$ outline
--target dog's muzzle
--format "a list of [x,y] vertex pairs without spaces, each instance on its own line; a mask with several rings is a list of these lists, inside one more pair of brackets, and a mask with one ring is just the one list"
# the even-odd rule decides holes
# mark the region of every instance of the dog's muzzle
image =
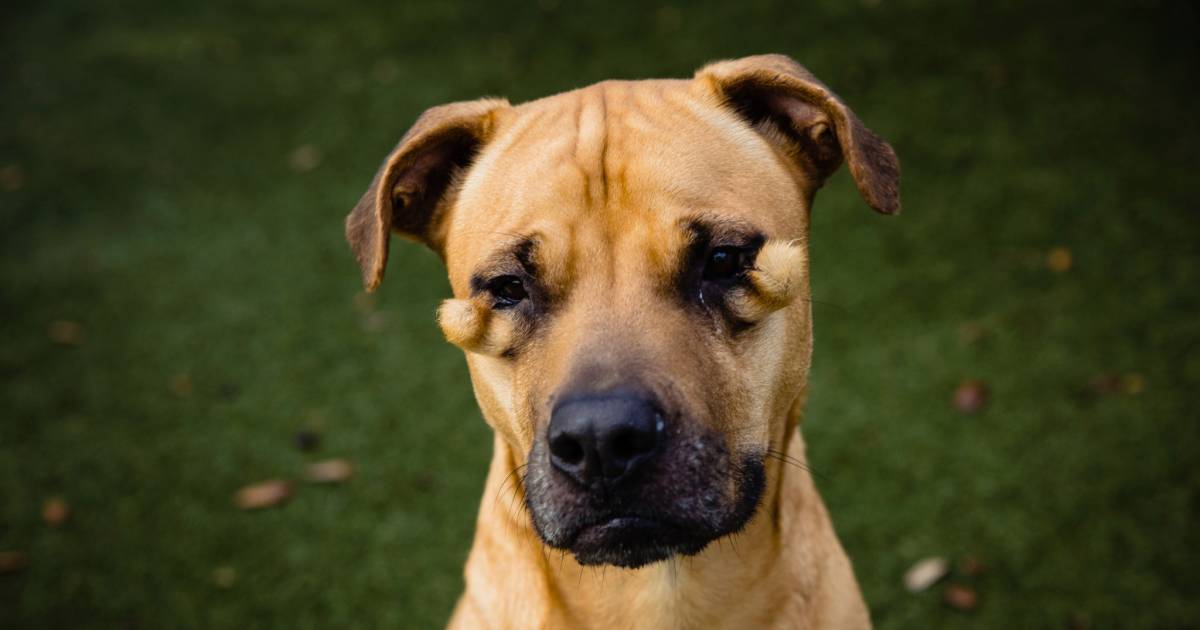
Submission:
[[653,397],[633,390],[568,396],[553,407],[547,429],[530,451],[525,497],[536,529],[547,545],[571,552],[582,565],[607,564],[634,568],[673,556],[696,554],[713,540],[739,530],[754,513],[765,481],[761,454],[733,455],[720,435],[669,412]]

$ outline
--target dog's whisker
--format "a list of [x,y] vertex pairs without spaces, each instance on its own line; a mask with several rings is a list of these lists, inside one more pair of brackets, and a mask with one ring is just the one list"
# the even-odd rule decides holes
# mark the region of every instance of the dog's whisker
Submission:
[[[502,482],[496,492],[493,502],[494,504],[498,503],[509,482],[518,472],[527,467],[527,464],[521,464],[511,470]],[[515,483],[511,488],[514,495],[517,493]]]
[[766,456],[786,464],[788,464],[805,471],[824,481],[829,481],[829,477],[812,469],[809,465],[800,461],[793,457],[781,452],[770,449],[764,452]]
[[[509,515],[514,522],[524,515],[522,514],[526,508],[524,501],[517,502],[517,493],[513,492],[509,501],[508,509]],[[514,511],[514,505],[516,506]]]

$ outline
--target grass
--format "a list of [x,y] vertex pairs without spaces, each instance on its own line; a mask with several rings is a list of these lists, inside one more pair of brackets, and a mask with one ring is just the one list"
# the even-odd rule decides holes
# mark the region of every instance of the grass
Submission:
[[[0,246],[0,548],[27,552],[27,570],[0,576],[0,624],[7,628],[435,627],[445,620],[456,597],[490,447],[459,352],[441,341],[431,313],[448,290],[436,257],[412,246],[396,246],[386,287],[374,302],[364,301],[339,225],[383,155],[424,107],[498,93],[518,101],[612,77],[685,76],[707,60],[767,51],[790,53],[839,91],[871,126],[894,143],[903,162],[905,214],[894,220],[871,215],[843,172],[817,200],[812,243],[817,346],[806,432],[820,484],[880,628],[1065,627],[1179,628],[1200,625],[1196,387],[1200,386],[1200,216],[1197,212],[1196,11],[1177,1],[1073,7],[1016,1],[971,10],[952,2],[685,3],[544,2],[491,4],[484,14],[461,2],[16,3],[4,7],[0,41]],[[927,555],[982,558],[979,610],[965,615],[944,608],[937,590],[911,596],[899,583],[905,568]],[[308,460],[334,456],[352,459],[359,474],[342,488],[304,487],[281,509],[245,514],[230,503],[236,488],[264,478],[296,476]],[[948,400],[963,378],[983,379],[992,402],[976,416],[956,412]],[[1089,394],[1089,382],[1104,374],[1135,375],[1141,393]],[[67,499],[73,515],[61,529],[43,525],[40,505],[51,495]],[[53,344],[46,331],[58,319],[82,323],[83,344]],[[302,428],[318,428],[324,441],[316,456],[297,451],[291,437]],[[1047,270],[1046,253],[1068,247],[1074,263],[1065,274]]]

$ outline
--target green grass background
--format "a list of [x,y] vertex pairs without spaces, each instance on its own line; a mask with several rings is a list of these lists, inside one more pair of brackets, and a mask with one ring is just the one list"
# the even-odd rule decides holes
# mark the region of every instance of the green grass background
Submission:
[[[899,1],[605,3],[319,2],[64,2],[8,2],[0,15],[0,243],[0,549],[27,552],[29,569],[0,577],[0,626],[7,628],[428,628],[443,623],[457,595],[490,447],[460,353],[441,340],[432,313],[449,289],[434,255],[397,243],[386,283],[373,305],[359,300],[359,274],[342,239],[341,222],[386,152],[425,106],[491,94],[519,101],[613,77],[685,76],[711,59],[770,51],[791,54],[835,88],[902,156],[904,213],[896,219],[872,215],[842,172],[818,198],[812,224],[816,351],[806,432],[813,466],[879,628],[1185,628],[1200,625],[1198,588],[1200,308],[1196,11],[1183,2],[1094,3]],[[305,487],[282,509],[245,514],[231,504],[236,488],[267,477],[295,477],[309,460],[334,456],[350,458],[359,472],[345,487]],[[948,611],[937,591],[908,595],[899,578],[910,564],[929,555],[978,556],[988,571],[969,582],[982,594],[977,612]],[[964,377],[988,382],[993,401],[977,416],[955,412],[949,397]],[[1087,384],[1101,374],[1140,374],[1142,393],[1094,395]],[[81,322],[87,339],[78,347],[51,343],[46,329],[55,319]],[[46,528],[39,511],[49,496],[65,497],[74,513],[61,529]],[[324,435],[319,454],[298,452],[291,435],[310,426]],[[1069,247],[1075,265],[1062,275],[1046,269],[1046,251]],[[297,172],[288,157],[304,144],[320,153],[316,168]],[[213,582],[218,566],[237,572],[229,589]],[[194,391],[180,397],[169,384],[187,376]]]

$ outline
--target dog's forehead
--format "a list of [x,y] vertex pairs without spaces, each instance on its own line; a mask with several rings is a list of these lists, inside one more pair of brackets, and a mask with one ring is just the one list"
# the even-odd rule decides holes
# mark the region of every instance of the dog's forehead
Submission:
[[682,229],[682,219],[695,216],[721,217],[756,226],[768,234],[799,236],[804,229],[806,202],[794,169],[771,145],[696,82],[684,80],[610,81],[520,105],[498,115],[493,140],[482,150],[463,181],[450,218],[445,242],[452,276],[469,273],[467,268],[508,240],[550,228],[569,233],[606,232],[614,243],[619,237]]

